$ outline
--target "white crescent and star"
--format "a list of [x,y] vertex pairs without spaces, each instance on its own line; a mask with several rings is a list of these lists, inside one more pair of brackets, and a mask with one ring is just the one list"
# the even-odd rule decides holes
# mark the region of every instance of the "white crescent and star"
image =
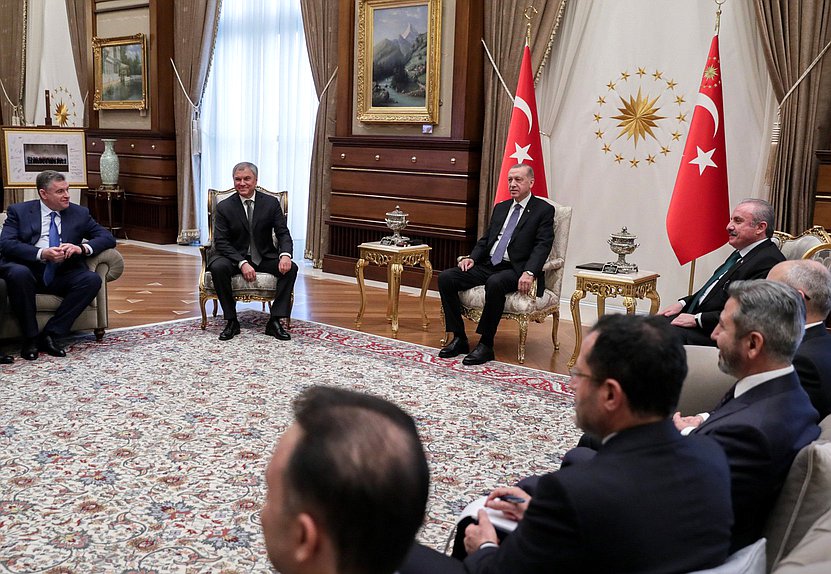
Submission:
[[514,107],[520,110],[526,115],[528,123],[528,133],[531,134],[532,120],[532,115],[531,110],[528,104],[521,97],[517,95],[514,101]]
[[[514,142],[515,148],[515,152],[508,157],[516,159],[517,163],[523,163],[527,161],[533,161],[533,159],[528,153],[531,144],[524,146],[520,146],[518,142]],[[530,106],[521,97],[517,95],[514,101],[514,107],[524,113],[527,119],[528,127],[527,133],[530,134],[532,127],[532,116]]]
[[714,125],[714,129],[713,138],[716,134],[719,126],[719,113],[715,103],[710,97],[703,93],[699,92],[696,107],[700,106],[710,113],[713,119]]
[[705,153],[700,147],[696,146],[697,153],[697,157],[688,163],[698,165],[699,169],[699,175],[702,175],[707,167],[712,167],[717,168],[718,166],[713,162],[712,157],[716,149],[714,148]]

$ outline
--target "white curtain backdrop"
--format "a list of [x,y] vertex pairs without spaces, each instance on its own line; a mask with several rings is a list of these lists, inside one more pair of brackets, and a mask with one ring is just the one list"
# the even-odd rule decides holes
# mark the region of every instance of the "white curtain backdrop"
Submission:
[[[202,194],[209,188],[224,189],[233,186],[231,170],[240,161],[251,161],[259,167],[259,184],[269,190],[289,190],[289,226],[294,243],[294,260],[302,260],[305,245],[311,149],[318,101],[315,93],[307,54],[299,2],[292,0],[235,0],[223,2],[212,68],[202,108]],[[201,207],[200,232],[207,238],[204,196],[198,200]]]
[[[665,218],[715,25],[715,5],[711,2],[667,2],[663,0],[583,0],[567,3],[560,36],[537,88],[542,132],[551,135],[543,140],[550,197],[574,208],[566,265],[565,298],[571,293],[575,265],[587,262],[604,262],[616,259],[606,242],[610,234],[625,226],[638,237],[639,248],[626,259],[661,275],[658,285],[663,307],[687,293],[690,265],[680,266],[667,240]],[[775,102],[758,35],[751,0],[738,0],[724,4],[719,37],[723,86],[731,209],[742,197],[767,197],[763,182],[775,109]],[[623,104],[637,99],[639,90],[643,101],[652,102],[656,124],[636,141],[620,127]],[[730,248],[722,248],[698,260],[695,279],[697,289],[728,254]],[[584,298],[584,323],[593,320],[594,296]],[[609,300],[609,306],[622,308],[622,300]],[[689,233],[696,233],[696,223],[690,220]]]

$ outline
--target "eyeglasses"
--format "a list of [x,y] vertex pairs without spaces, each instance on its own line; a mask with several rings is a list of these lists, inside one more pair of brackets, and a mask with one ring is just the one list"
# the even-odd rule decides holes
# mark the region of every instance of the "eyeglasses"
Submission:
[[568,373],[571,378],[577,378],[581,377],[589,380],[593,380],[595,378],[587,373],[583,373],[574,369],[570,369]]

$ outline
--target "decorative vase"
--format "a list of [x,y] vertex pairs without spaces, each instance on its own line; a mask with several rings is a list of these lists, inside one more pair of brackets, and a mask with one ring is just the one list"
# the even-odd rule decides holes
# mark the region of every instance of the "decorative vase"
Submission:
[[105,138],[101,140],[104,144],[105,148],[100,158],[100,174],[102,186],[109,187],[117,187],[119,174],[119,159],[114,150],[114,143],[118,140]]

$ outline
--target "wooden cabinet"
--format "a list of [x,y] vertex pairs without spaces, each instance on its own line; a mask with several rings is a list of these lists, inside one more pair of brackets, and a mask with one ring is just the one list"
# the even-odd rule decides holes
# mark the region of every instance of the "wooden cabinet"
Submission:
[[831,229],[831,150],[819,150],[815,152],[819,161],[814,200],[814,210],[813,225],[821,225],[827,229]]

